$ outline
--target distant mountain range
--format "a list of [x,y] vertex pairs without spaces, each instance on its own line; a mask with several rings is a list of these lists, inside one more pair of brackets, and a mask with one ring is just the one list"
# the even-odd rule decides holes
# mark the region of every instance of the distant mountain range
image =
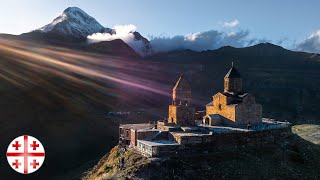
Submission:
[[[185,49],[177,50],[170,52],[161,52],[155,54],[149,40],[147,39],[137,31],[131,31],[127,33],[134,37],[132,42],[117,41],[115,44],[114,41],[109,41],[95,45],[98,42],[88,43],[87,37],[96,33],[102,33],[112,35],[116,35],[117,33],[116,29],[102,26],[96,19],[89,15],[78,7],[69,7],[62,12],[63,13],[56,18],[50,23],[40,28],[30,32],[22,34],[21,37],[31,38],[33,40],[39,40],[47,42],[71,45],[75,47],[80,45],[82,46],[87,46],[91,49],[106,53],[112,53],[110,50],[111,48],[115,55],[119,52],[129,51],[125,54],[132,56],[156,56],[168,54],[172,55],[178,53],[183,53],[190,52],[189,56],[185,58],[190,59],[194,55],[205,54],[209,54],[212,50],[200,52]],[[268,43],[266,43],[270,46],[266,46],[261,43],[249,49],[255,49],[264,53],[264,57],[269,55],[273,56],[275,52],[286,52],[282,47]],[[219,49],[219,51],[224,51],[231,50],[232,47],[225,46]],[[310,58],[319,58],[319,54],[314,53],[310,53]],[[126,45],[120,45],[121,43],[125,43],[131,47],[136,52],[134,53],[128,49]],[[116,46],[120,46],[125,49],[121,50]],[[135,44],[139,41],[139,45]],[[239,51],[235,49],[231,51]],[[94,48],[98,47],[98,49]],[[242,51],[243,53],[247,53]]]

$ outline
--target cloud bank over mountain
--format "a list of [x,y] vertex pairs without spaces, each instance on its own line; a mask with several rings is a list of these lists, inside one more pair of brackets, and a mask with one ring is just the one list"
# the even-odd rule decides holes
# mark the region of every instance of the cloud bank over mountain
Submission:
[[147,55],[148,53],[146,49],[146,46],[145,42],[141,39],[137,39],[136,35],[133,33],[136,32],[137,27],[135,25],[129,24],[127,25],[117,25],[113,27],[113,33],[108,33],[110,32],[104,33],[95,33],[91,35],[88,36],[87,39],[89,43],[94,43],[102,41],[111,41],[116,39],[120,39],[122,40],[138,53],[141,55]]
[[[219,48],[223,46],[243,47],[255,44],[261,42],[265,42],[265,40],[250,38],[249,35],[249,31],[245,30],[233,31],[227,32],[215,30],[210,30],[208,31],[192,33],[185,35],[179,35],[171,37],[150,37],[150,46],[153,53],[162,52],[166,52],[175,50],[188,49],[196,51],[200,51],[211,50]],[[113,28],[116,33],[112,34],[108,33],[96,33],[92,35],[88,36],[88,42],[93,43],[101,41],[109,41],[117,39],[121,39],[134,49],[137,52],[142,55],[145,53],[145,43],[136,39],[132,32],[136,31],[137,27],[131,24],[127,25],[118,25]]]
[[[126,43],[138,53],[143,56],[148,55],[151,53],[165,52],[177,50],[189,49],[195,51],[203,51],[217,49],[224,46],[243,47],[254,45],[258,43],[271,42],[270,40],[266,39],[261,39],[250,37],[250,32],[247,30],[227,31],[211,30],[200,32],[192,33],[184,35],[178,35],[171,37],[155,37],[151,36],[148,44],[148,48],[146,50],[146,42],[142,40],[137,38],[134,32],[136,32],[137,28],[134,24],[129,24],[127,25],[117,25],[113,27],[113,33],[108,32],[104,33],[95,33],[87,37],[89,43],[93,43],[103,41],[111,41],[117,39],[121,39]],[[320,30],[319,30],[312,33],[306,38],[301,42],[291,45],[292,49],[295,50],[304,51],[314,53],[320,53]],[[226,22],[222,25],[225,27],[236,27],[241,23],[237,20],[232,20],[234,21]]]
[[296,45],[296,50],[309,52],[314,53],[320,53],[320,30],[318,30],[312,33],[305,39],[301,42]]
[[226,32],[215,30],[210,30],[208,31],[201,32],[186,34],[188,35],[180,35],[172,37],[155,37],[151,38],[150,43],[152,47],[155,52],[159,52],[175,50],[184,49],[188,49],[196,51],[202,51],[215,49],[219,48],[223,46],[227,46],[242,47],[252,45],[261,41],[257,39],[253,39],[249,37],[249,31],[243,30],[238,31],[234,32]]

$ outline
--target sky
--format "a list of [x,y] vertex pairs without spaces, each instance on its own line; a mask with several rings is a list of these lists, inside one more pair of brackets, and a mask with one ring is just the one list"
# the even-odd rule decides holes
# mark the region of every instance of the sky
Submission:
[[292,49],[297,48],[303,50],[306,46],[313,51],[320,51],[319,44],[320,46],[320,12],[319,14],[320,1],[316,0],[310,0],[306,1],[298,0],[246,0],[242,1],[236,0],[160,0],[97,0],[54,0],[49,1],[39,0],[13,0],[7,1],[1,0],[0,13],[0,33],[19,34],[39,28],[49,23],[69,6],[76,6],[82,9],[106,27],[113,27],[117,25],[133,24],[141,34],[148,38],[161,37],[174,37],[180,35],[184,36],[192,33],[205,32],[213,30],[226,33],[243,32],[247,32],[246,38],[272,42]]

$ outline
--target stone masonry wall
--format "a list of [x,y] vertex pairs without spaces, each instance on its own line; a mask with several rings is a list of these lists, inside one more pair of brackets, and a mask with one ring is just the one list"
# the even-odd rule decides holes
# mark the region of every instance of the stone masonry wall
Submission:
[[207,146],[214,147],[233,146],[254,145],[268,143],[274,143],[277,139],[282,138],[291,134],[292,134],[291,129],[291,127],[287,127],[287,128],[267,130],[263,131],[250,132],[230,133],[213,133],[212,135],[195,137],[183,136],[185,137],[175,137],[178,143],[184,146]]
[[252,105],[238,104],[240,105],[236,106],[236,119],[238,123],[243,124],[248,124],[250,121],[250,124],[256,124],[261,123],[262,119],[262,106],[259,104],[250,104]]
[[233,106],[227,105],[227,97],[220,93],[216,94],[218,95],[213,96],[213,106],[208,106],[208,109],[207,114],[218,114],[224,118],[224,122],[226,119],[230,121],[235,121],[235,106]]
[[169,107],[168,122],[172,122],[176,124],[183,125],[192,125],[194,124],[194,120],[195,110],[192,106],[178,106],[170,105]]
[[224,92],[241,92],[242,88],[242,79],[240,78],[224,78]]
[[130,143],[131,146],[136,146],[137,144],[136,134],[136,130],[132,129],[131,128],[131,132],[130,136],[131,134]]
[[224,125],[243,124],[248,124],[249,122],[252,124],[256,124],[261,123],[262,117],[262,107],[261,105],[256,103],[254,97],[250,94],[243,98],[243,102],[236,105],[227,105],[227,97],[220,93],[219,93],[214,96],[213,97],[213,105],[207,105],[206,108],[206,114],[218,114],[223,117],[223,123]]

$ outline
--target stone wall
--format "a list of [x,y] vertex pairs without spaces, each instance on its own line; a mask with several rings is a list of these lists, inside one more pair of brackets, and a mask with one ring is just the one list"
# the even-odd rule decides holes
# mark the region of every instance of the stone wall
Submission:
[[191,94],[191,90],[173,90],[173,95],[172,93],[173,101],[173,105],[179,105],[181,103],[183,105],[187,105],[185,104],[191,105],[191,101],[192,97]]
[[231,92],[229,93],[236,92],[241,92],[242,88],[242,79],[240,78],[224,78],[224,92]]
[[191,106],[180,106],[170,105],[169,108],[168,121],[169,123],[173,123],[184,126],[185,125],[194,125],[194,123],[195,109]]
[[[227,105],[227,97],[224,95],[220,93],[219,93],[214,96],[213,97],[213,105],[207,105],[206,108],[206,114],[219,114],[222,118],[223,124],[227,125],[231,124],[236,121],[236,117],[235,112],[236,110],[234,105]],[[231,121],[233,122],[230,122]]]
[[131,135],[130,142],[130,146],[137,146],[137,140],[136,135],[137,137],[137,131],[133,129],[131,129]]
[[177,120],[176,121],[177,117],[177,106],[173,105],[169,105],[168,120],[169,123],[175,123]]
[[149,157],[152,157],[155,152],[153,151],[153,147],[140,141],[137,142],[137,147],[136,147],[142,155]]
[[138,142],[137,148],[142,155],[149,157],[153,157],[166,156],[175,155],[176,153],[177,152],[181,150],[181,146],[179,145],[166,145],[156,146],[152,146],[146,143],[139,141]]
[[223,124],[225,125],[229,125],[248,124],[249,122],[252,124],[256,124],[261,123],[262,119],[262,107],[261,105],[256,103],[253,95],[249,94],[247,95],[243,98],[243,102],[236,104],[228,104],[228,97],[221,93],[217,93],[213,98],[213,103],[209,105],[206,106],[206,113],[209,114],[219,114],[222,118]]
[[240,124],[248,124],[250,121],[250,124],[257,124],[262,122],[262,107],[261,105],[254,102],[248,102],[250,97],[245,97],[243,103],[237,105],[236,108],[236,122]]
[[238,146],[255,145],[260,144],[273,143],[277,141],[277,139],[279,139],[289,135],[292,134],[290,125],[289,127],[285,128],[268,130],[260,131],[238,132],[232,133],[212,133],[212,135],[200,136],[189,136],[175,137],[175,140],[180,144],[185,147],[200,146],[221,147],[226,146]]
[[213,115],[209,116],[211,115],[207,115],[203,117],[202,124],[208,125],[211,126],[215,126],[220,125],[218,126],[222,125],[222,119],[220,115]]
[[207,134],[209,135],[197,136],[182,136],[175,138],[181,143],[178,143],[184,146],[187,145],[196,145],[201,144],[210,143],[212,135],[211,135]]
[[131,130],[128,128],[119,127],[119,142],[120,142],[125,145],[130,145],[131,137]]
[[181,146],[177,145],[169,145],[167,146],[157,146],[152,148],[154,148],[153,152],[154,152],[153,156],[155,157],[172,155],[177,154],[175,153],[181,150]]

